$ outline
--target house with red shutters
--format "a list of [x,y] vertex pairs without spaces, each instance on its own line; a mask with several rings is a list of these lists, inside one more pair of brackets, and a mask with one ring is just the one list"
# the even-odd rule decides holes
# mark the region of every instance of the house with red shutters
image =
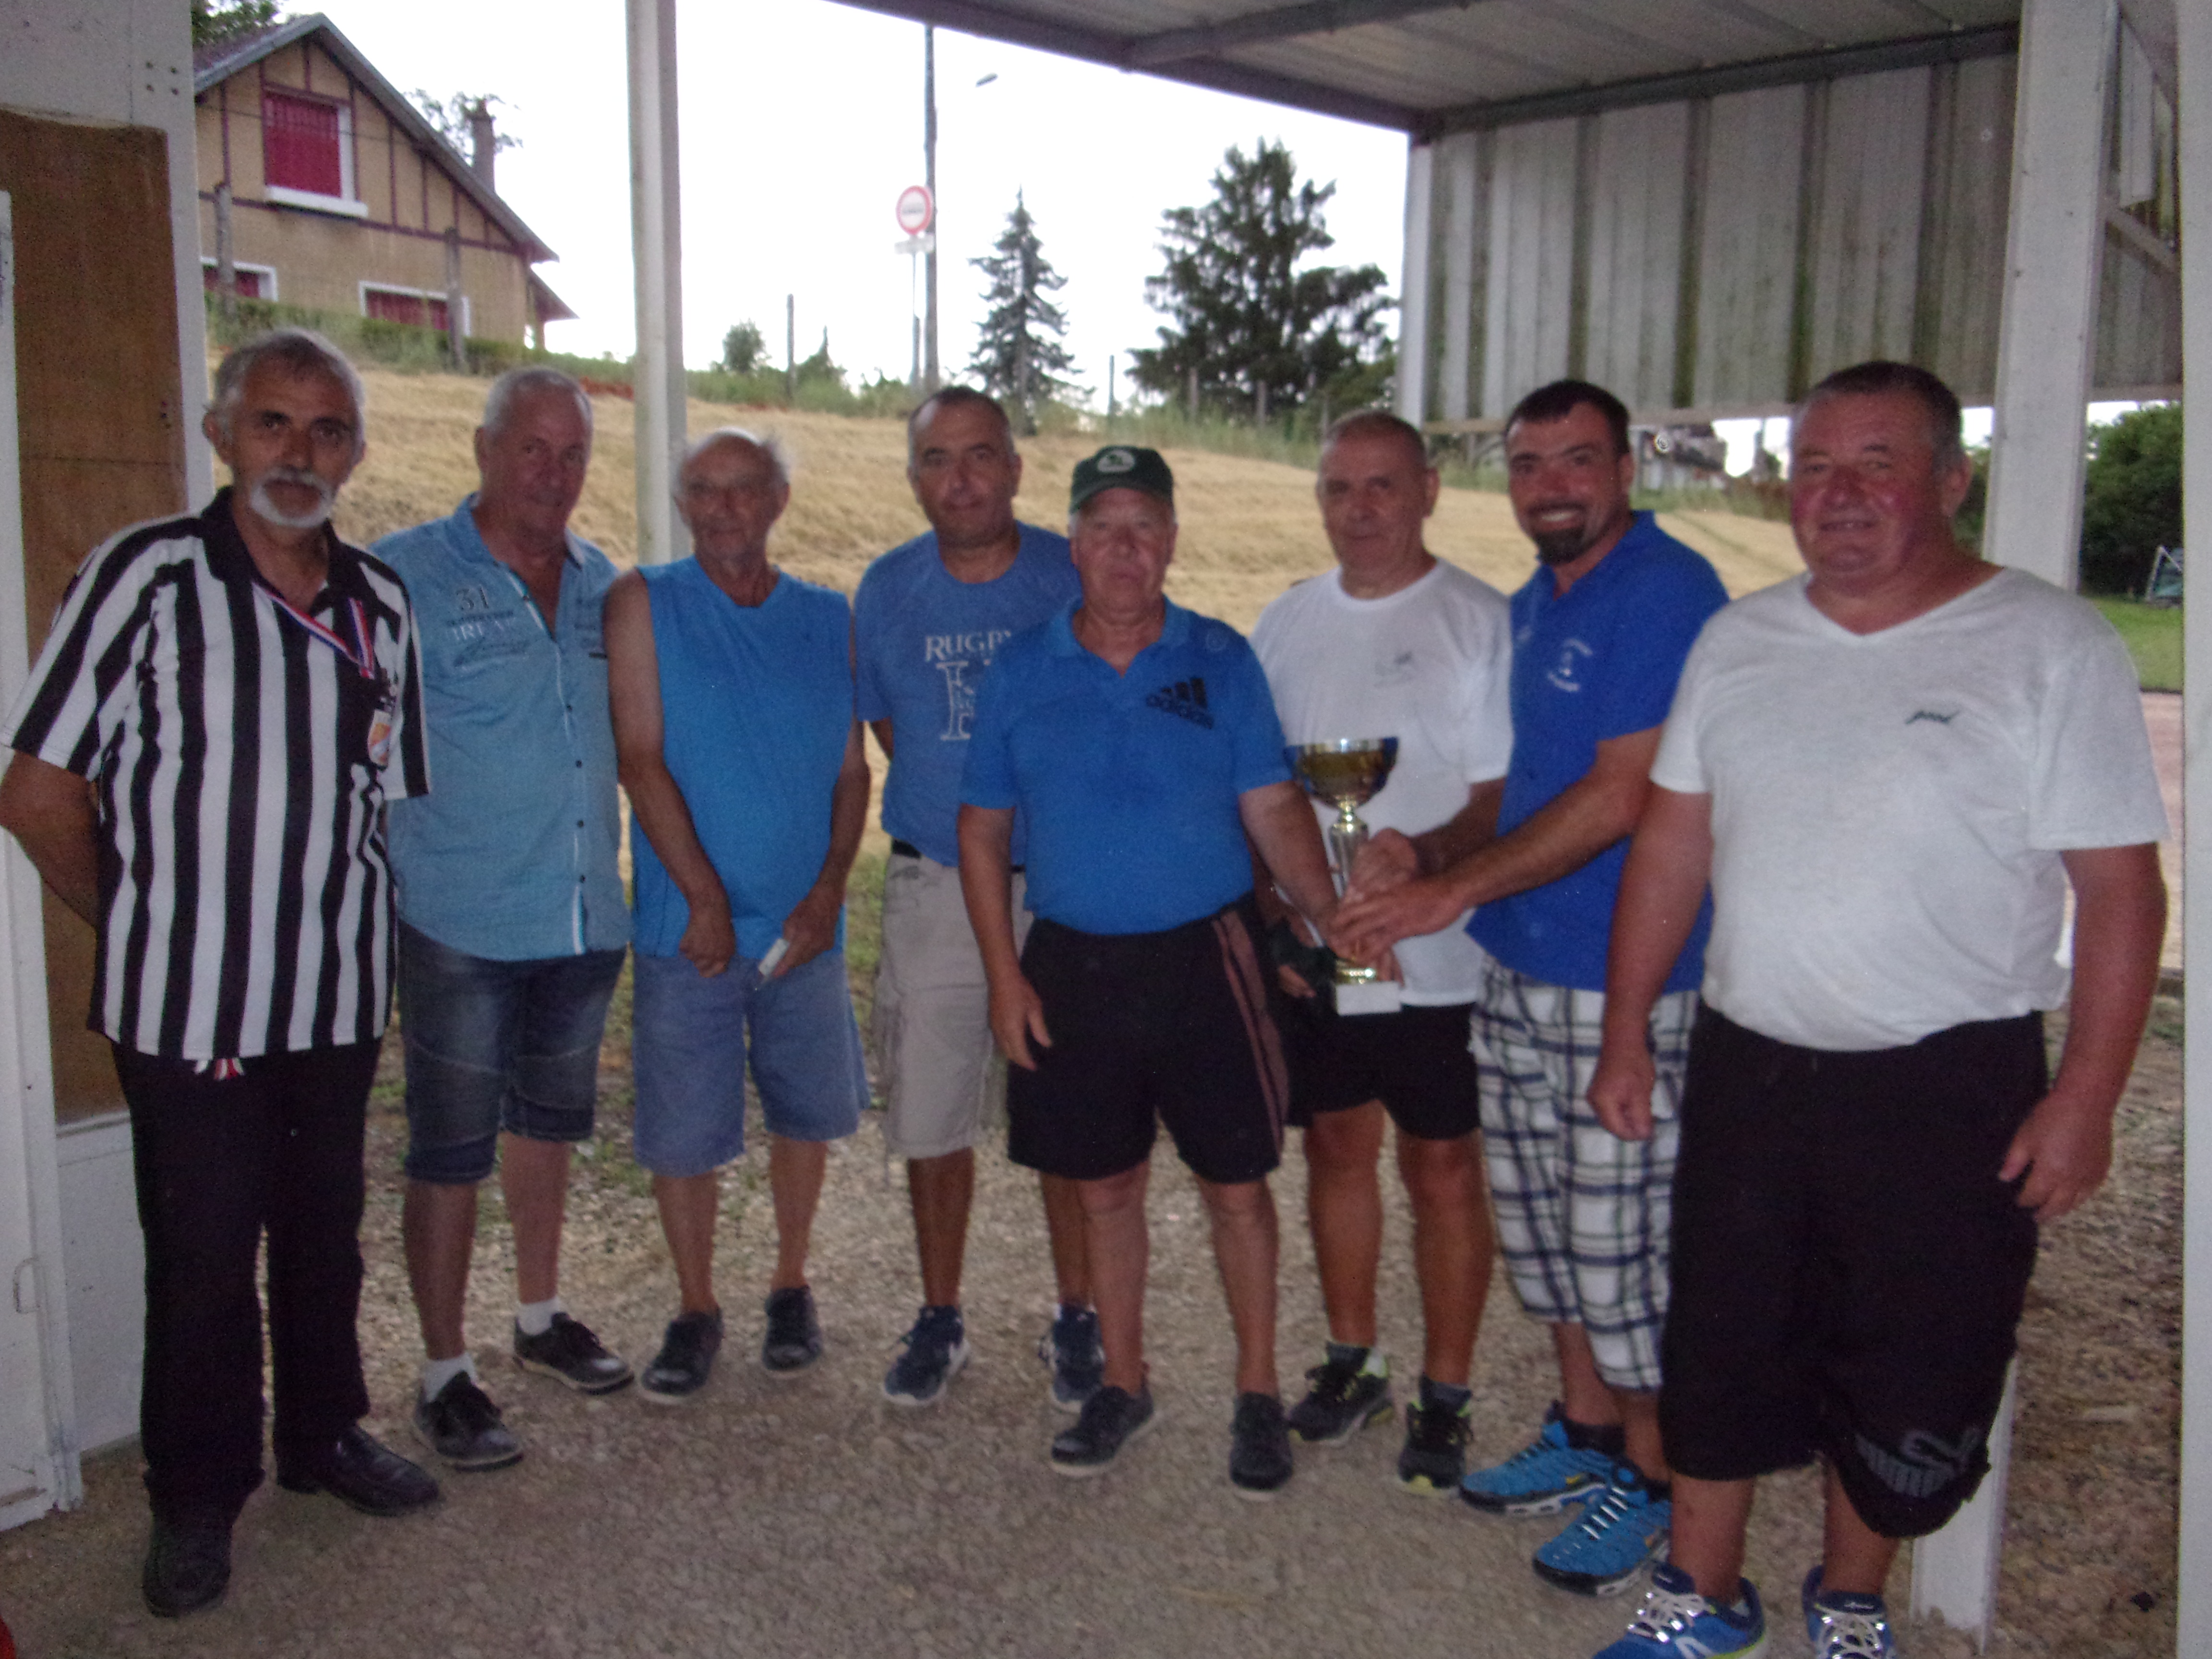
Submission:
[[543,343],[544,324],[575,315],[533,270],[556,257],[494,189],[494,136],[489,114],[476,117],[472,157],[460,156],[325,16],[316,13],[194,52],[202,263],[211,289],[227,250],[241,296],[447,330],[450,296],[459,294],[463,332],[483,339]]

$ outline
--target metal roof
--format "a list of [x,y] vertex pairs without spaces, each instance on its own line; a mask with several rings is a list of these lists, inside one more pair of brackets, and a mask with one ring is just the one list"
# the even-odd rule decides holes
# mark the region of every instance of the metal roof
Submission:
[[251,65],[311,37],[371,94],[420,150],[430,156],[470,198],[518,244],[527,264],[557,260],[557,256],[499,195],[479,179],[469,163],[443,138],[325,15],[316,13],[194,52],[196,98]]
[[[1632,7],[1607,0],[842,0],[848,4],[1087,60],[1403,131],[1419,138],[1538,118],[2002,54],[2016,51],[2021,0],[1639,0]],[[2123,8],[2154,52],[2172,38],[2173,0],[2123,0]]]

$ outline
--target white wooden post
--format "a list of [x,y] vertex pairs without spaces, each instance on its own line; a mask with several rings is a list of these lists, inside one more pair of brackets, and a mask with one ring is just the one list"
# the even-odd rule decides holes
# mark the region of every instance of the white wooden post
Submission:
[[[39,878],[14,838],[0,836],[0,1528],[82,1501],[68,1328]],[[14,317],[15,276],[10,197],[0,191],[0,704],[11,705],[28,674],[17,412]]]
[[[2117,29],[2116,0],[2026,0],[2022,12],[2014,154],[1985,546],[1992,557],[2071,589],[2076,584],[2087,398],[2094,365],[2098,279],[2104,241],[2106,103]],[[2010,1378],[1990,1442],[1991,1474],[1973,1502],[1914,1552],[1911,1604],[1916,1617],[1936,1613],[1986,1647],[1990,1634],[2000,1563],[2014,1389]]]
[[[2185,989],[2184,1307],[2176,1652],[2182,1656],[2212,1653],[2212,973],[2211,966],[2189,975]],[[2212,556],[2212,7],[2188,3],[2178,7],[2180,172],[2185,361],[2197,365],[2197,375],[2185,384],[2185,546],[2199,550],[2200,568]],[[2212,965],[2212,605],[2185,608],[2185,959]]]
[[686,435],[686,386],[682,344],[681,261],[675,0],[627,0],[637,351],[634,375],[638,563],[673,562],[689,553],[688,534],[674,510],[672,489]]
[[1404,249],[1397,366],[1397,413],[1417,428],[1426,420],[1429,387],[1431,216],[1434,148],[1414,141],[1408,146]]
[[2012,179],[1984,546],[1993,557],[2070,589],[2076,585],[2087,400],[2093,366],[2099,277],[2104,240],[2106,99],[2117,27],[2116,0],[2026,0],[2022,11]]

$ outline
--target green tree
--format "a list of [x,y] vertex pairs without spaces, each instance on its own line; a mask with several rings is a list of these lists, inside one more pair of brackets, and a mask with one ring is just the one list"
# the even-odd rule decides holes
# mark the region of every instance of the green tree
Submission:
[[[409,100],[449,148],[464,160],[473,159],[474,139],[471,117],[475,107],[481,105],[488,111],[494,106],[509,106],[497,94],[455,93],[443,101],[425,89],[418,88],[409,94]],[[521,140],[506,132],[495,131],[494,155],[520,147]]]
[[747,374],[763,366],[765,343],[762,330],[757,324],[748,320],[734,325],[725,336],[720,366],[732,374]]
[[191,0],[191,13],[192,42],[195,47],[224,44],[284,21],[276,0]]
[[2183,410],[2178,403],[2148,405],[2092,429],[2084,494],[2081,554],[2082,586],[2090,592],[2140,593],[2160,546],[2178,547],[2182,540]]
[[1066,374],[1073,362],[1063,342],[1066,327],[1066,313],[1047,297],[1064,288],[1066,281],[1041,254],[1041,238],[1020,191],[993,254],[969,261],[988,278],[983,298],[988,308],[969,368],[987,390],[1012,407],[1019,431],[1033,435],[1040,403],[1074,390]]
[[1334,245],[1322,211],[1336,187],[1300,181],[1287,146],[1262,140],[1249,157],[1232,145],[1212,179],[1215,199],[1200,207],[1172,208],[1163,216],[1161,245],[1166,267],[1146,283],[1147,301],[1170,318],[1156,348],[1135,349],[1133,377],[1141,386],[1172,399],[1187,398],[1194,371],[1201,407],[1250,413],[1261,422],[1328,393],[1337,410],[1357,406],[1356,383],[1369,379],[1386,345],[1380,315],[1392,305],[1382,269],[1301,264]]

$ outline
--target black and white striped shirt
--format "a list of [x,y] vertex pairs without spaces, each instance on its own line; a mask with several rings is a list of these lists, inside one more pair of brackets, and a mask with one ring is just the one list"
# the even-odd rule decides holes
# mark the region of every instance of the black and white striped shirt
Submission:
[[203,514],[133,527],[109,540],[80,567],[0,743],[91,780],[99,808],[99,938],[90,1027],[129,1049],[188,1061],[238,1058],[372,1040],[384,1030],[391,978],[392,890],[380,825],[384,801],[428,790],[416,639],[405,587],[386,564],[330,535],[327,585],[304,618],[258,576],[223,490]]

